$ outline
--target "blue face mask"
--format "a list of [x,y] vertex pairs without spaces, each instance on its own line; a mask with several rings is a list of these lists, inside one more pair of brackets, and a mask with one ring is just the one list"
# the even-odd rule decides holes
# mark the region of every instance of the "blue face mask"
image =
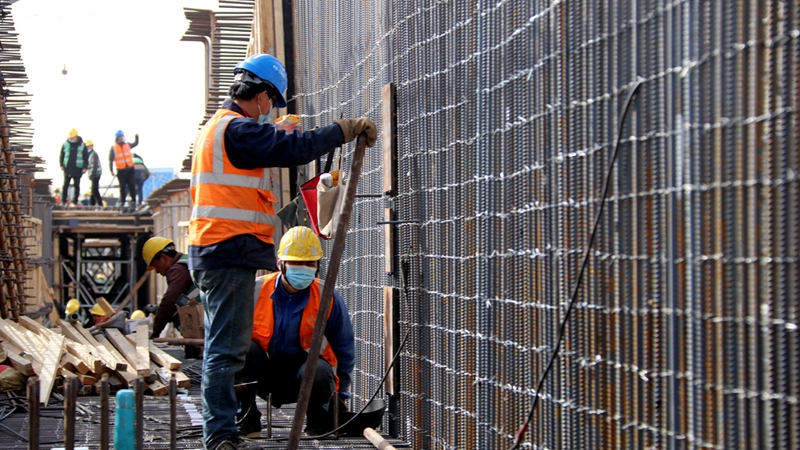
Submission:
[[317,268],[313,267],[293,265],[285,265],[285,276],[290,285],[296,289],[302,290],[308,287],[313,282],[316,277]]
[[268,122],[269,120],[269,114],[271,110],[272,107],[270,107],[270,111],[269,109],[266,114],[263,114],[259,104],[258,106],[257,104],[259,112],[259,115],[257,120],[259,124],[263,124]]

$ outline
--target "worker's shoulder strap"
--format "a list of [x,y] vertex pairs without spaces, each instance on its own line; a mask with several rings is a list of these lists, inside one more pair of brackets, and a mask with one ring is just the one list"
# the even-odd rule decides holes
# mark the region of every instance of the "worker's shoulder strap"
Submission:
[[[193,281],[192,284],[188,287],[184,293],[189,299],[195,299],[199,301],[200,290]],[[188,269],[188,254],[181,254],[180,258],[176,263],[185,265]]]
[[182,254],[177,262],[177,263],[187,265],[188,267],[189,259],[188,254]]

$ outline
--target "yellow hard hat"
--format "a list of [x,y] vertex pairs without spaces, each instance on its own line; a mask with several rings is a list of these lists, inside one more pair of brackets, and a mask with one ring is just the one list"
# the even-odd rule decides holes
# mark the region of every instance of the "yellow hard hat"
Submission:
[[105,311],[101,308],[99,304],[94,304],[90,310],[91,315],[105,316],[107,315]]
[[146,317],[144,312],[140,310],[136,310],[131,314],[130,319],[139,319],[144,318]]
[[66,307],[66,311],[67,315],[71,315],[77,311],[80,307],[80,303],[76,298],[72,298],[67,302]]
[[290,229],[282,236],[278,251],[278,258],[282,261],[319,261],[323,256],[323,252],[320,239],[310,227],[298,226]]
[[142,251],[142,256],[145,261],[147,265],[147,270],[153,270],[153,268],[150,264],[152,260],[158,252],[162,251],[168,246],[175,243],[173,241],[167,238],[161,237],[153,237],[148,239],[144,245]]
[[74,128],[70,130],[68,136],[69,138],[73,138],[78,136],[78,132],[77,129]]
[[87,140],[85,143],[86,146],[93,146],[93,142],[91,140]]
[[105,281],[107,278],[105,274],[102,273],[98,274],[97,277],[96,277],[98,281]]

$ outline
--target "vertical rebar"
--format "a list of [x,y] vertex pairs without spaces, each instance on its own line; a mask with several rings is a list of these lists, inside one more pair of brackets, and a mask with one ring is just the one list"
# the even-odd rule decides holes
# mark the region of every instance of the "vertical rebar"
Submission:
[[28,446],[29,450],[39,450],[40,419],[39,413],[40,407],[39,398],[40,382],[38,376],[33,376],[28,379],[27,386],[28,412]]
[[170,448],[177,448],[177,382],[175,374],[171,375],[169,384],[170,422]]
[[75,438],[75,416],[78,385],[78,381],[77,377],[66,378],[64,386],[65,390],[64,401],[64,442],[65,450],[74,450]]
[[100,389],[100,450],[108,450],[110,441],[109,432],[109,377],[108,373],[104,373],[101,378]]
[[135,433],[135,446],[136,450],[143,450],[143,416],[144,390],[145,385],[143,377],[138,377],[134,382],[135,404],[135,421],[134,425]]

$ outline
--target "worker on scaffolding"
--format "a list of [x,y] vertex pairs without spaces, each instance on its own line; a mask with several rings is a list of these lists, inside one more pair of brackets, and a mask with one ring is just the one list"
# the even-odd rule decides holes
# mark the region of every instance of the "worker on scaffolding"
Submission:
[[94,147],[92,140],[86,140],[86,147],[88,151],[88,161],[87,170],[89,179],[91,183],[91,190],[89,194],[89,206],[103,206],[103,201],[99,189],[99,183],[102,173],[102,165],[99,156],[93,147]]
[[67,140],[62,145],[59,160],[61,169],[64,173],[64,181],[62,191],[62,205],[66,205],[69,197],[69,188],[71,181],[74,186],[73,204],[78,204],[78,198],[80,191],[80,179],[86,171],[86,165],[88,162],[88,153],[83,141],[77,130],[74,128],[69,131]]
[[120,210],[124,209],[127,195],[130,194],[133,208],[137,204],[136,193],[135,170],[132,149],[138,145],[139,141],[139,137],[136,133],[134,143],[127,143],[123,130],[118,130],[115,134],[115,144],[110,148],[109,157],[110,171],[113,176],[116,168],[116,175],[118,179],[120,191],[119,206]]
[[[323,255],[321,241],[311,228],[299,226],[290,229],[281,239],[278,252],[280,271],[257,279],[256,301],[252,337],[244,368],[237,376],[237,382],[258,382],[239,392],[238,431],[240,436],[249,438],[260,437],[262,425],[255,399],[256,394],[265,399],[271,393],[274,407],[297,401],[321,299],[322,283],[317,277],[319,261]],[[307,411],[306,434],[314,436],[333,430],[333,402],[350,398],[349,391],[355,356],[355,343],[353,329],[346,305],[338,292],[334,291],[331,307],[328,311],[325,332],[327,343],[323,348],[316,370]]]
[[248,448],[238,436],[235,421],[237,402],[234,390],[234,374],[243,368],[250,343],[253,320],[253,301],[257,269],[277,270],[273,235],[281,223],[273,209],[277,200],[272,191],[271,167],[292,167],[306,164],[366,132],[368,146],[374,145],[377,135],[376,125],[367,118],[335,120],[335,124],[304,132],[294,131],[267,123],[272,107],[286,108],[285,94],[288,80],[284,66],[277,58],[266,54],[255,54],[237,64],[234,71],[234,82],[229,90],[230,97],[202,128],[195,142],[192,164],[191,192],[193,208],[189,232],[189,266],[193,279],[202,292],[205,312],[205,338],[202,383],[204,445],[209,449]]
[[154,270],[160,275],[166,277],[168,287],[159,304],[153,324],[152,337],[159,337],[168,323],[172,322],[175,326],[179,326],[178,306],[185,306],[194,301],[199,301],[199,290],[194,283],[188,269],[188,255],[177,251],[173,241],[167,238],[155,236],[149,239],[145,243],[142,249],[142,256],[147,266],[147,270]]

